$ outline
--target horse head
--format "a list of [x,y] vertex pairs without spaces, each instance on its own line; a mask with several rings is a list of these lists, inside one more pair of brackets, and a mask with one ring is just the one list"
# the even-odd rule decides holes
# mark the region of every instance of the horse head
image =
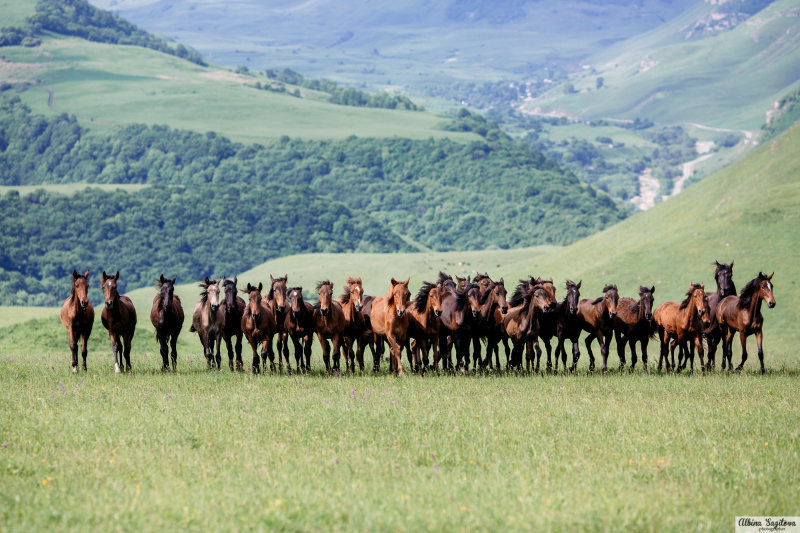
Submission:
[[166,310],[172,305],[174,293],[174,287],[177,277],[176,275],[173,279],[165,278],[161,273],[159,280],[159,285],[160,301],[162,309]]
[[288,289],[287,296],[288,301],[290,310],[293,316],[294,316],[304,310],[305,304],[303,298],[302,292],[303,288],[299,286]]
[[507,293],[504,284],[504,280],[502,277],[499,281],[494,283],[490,290],[495,303],[498,307],[502,314],[506,314],[508,310]]
[[704,284],[698,284],[692,283],[690,288],[687,293],[696,309],[699,316],[704,325],[707,326],[711,324],[711,320],[707,294],[705,293]]
[[565,299],[570,316],[571,315],[576,315],[578,308],[578,304],[580,297],[580,292],[579,290],[582,284],[582,280],[576,284],[570,280],[566,280],[566,286],[567,294]]
[[645,319],[649,321],[652,319],[652,313],[655,287],[648,288],[640,285],[639,294],[640,298],[639,305],[640,313],[642,313]]
[[117,286],[117,282],[119,278],[119,271],[113,276],[107,275],[105,271],[103,271],[101,281],[101,286],[103,290],[105,299],[105,304],[107,308],[112,308],[119,296]]
[[346,287],[350,300],[353,304],[354,308],[357,312],[360,312],[363,306],[363,298],[364,294],[361,277],[355,278],[351,277],[347,279]]
[[715,271],[715,278],[717,286],[717,291],[721,299],[730,295],[736,295],[736,289],[732,279],[732,269],[734,264],[733,260],[729,265],[718,263],[720,262],[715,261],[716,270]]
[[76,270],[73,270],[73,282],[72,291],[75,298],[77,298],[79,304],[82,309],[86,309],[89,303],[88,296],[88,284],[89,270],[86,271],[84,275],[79,274]]
[[391,277],[391,287],[387,296],[387,304],[395,306],[396,313],[398,317],[404,316],[410,296],[410,292],[408,289],[409,279],[403,282]]
[[321,316],[328,316],[330,312],[333,290],[333,285],[329,280],[319,281],[316,287],[319,297],[319,308]]
[[773,286],[771,282],[774,272],[768,276],[760,272],[759,273],[760,286],[759,291],[759,297],[763,299],[767,303],[769,308],[774,308],[776,305],[776,303],[773,292]]
[[618,300],[619,299],[618,292],[616,285],[613,284],[609,284],[604,287],[603,291],[604,295],[603,299],[605,308],[608,312],[609,318],[613,318],[616,316]]
[[260,317],[262,296],[261,292],[263,288],[262,282],[257,285],[259,286],[253,286],[248,281],[247,287],[241,292],[247,293],[249,297],[248,306],[251,315],[256,322],[258,321]]
[[278,312],[283,312],[286,306],[288,274],[283,277],[274,278],[270,274],[271,288],[268,298],[275,301],[276,308]]
[[225,304],[227,309],[236,309],[236,301],[237,287],[238,277],[236,277],[232,280],[225,278],[224,277],[222,282],[225,293]]

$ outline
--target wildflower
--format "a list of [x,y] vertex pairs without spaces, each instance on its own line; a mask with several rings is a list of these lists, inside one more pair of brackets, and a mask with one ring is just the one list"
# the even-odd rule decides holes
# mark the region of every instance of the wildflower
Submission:
[[112,458],[108,460],[109,464],[112,464],[116,461],[114,460],[116,459]]
[[7,448],[8,444],[5,442],[3,442],[2,446],[3,448]]
[[460,505],[460,510],[463,511],[465,511],[467,509],[466,506],[462,505],[461,507]]
[[392,400],[392,404],[394,405],[395,404],[395,400],[393,398]]
[[241,403],[241,408],[244,409],[245,407],[245,403],[243,400]]
[[172,394],[170,393],[169,392],[167,397],[169,398],[172,398]]
[[632,459],[631,461],[630,459],[628,462],[629,465],[632,465],[633,463]]
[[475,418],[478,419],[480,418],[480,415],[475,415]]
[[439,465],[434,465],[433,468],[438,471],[439,469]]
[[469,460],[469,464],[474,464],[474,460]]
[[665,462],[665,460],[663,459],[659,459],[658,462],[660,464],[664,464]]
[[764,446],[767,447],[768,446],[768,442],[765,441]]

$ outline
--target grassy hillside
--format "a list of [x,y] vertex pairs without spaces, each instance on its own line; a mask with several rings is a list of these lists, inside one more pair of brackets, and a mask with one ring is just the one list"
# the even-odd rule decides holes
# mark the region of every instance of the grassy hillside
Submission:
[[[544,112],[556,110],[570,114],[593,118],[608,117],[625,118],[646,117],[655,121],[672,123],[693,122],[724,128],[755,130],[764,122],[767,109],[800,82],[797,65],[800,60],[800,34],[795,30],[800,7],[792,0],[778,0],[729,31],[723,31],[704,38],[687,38],[699,16],[709,14],[710,6],[704,12],[697,10],[590,58],[587,63],[591,68],[570,79],[577,93],[566,95],[562,85],[525,105],[526,110]],[[603,77],[603,88],[596,89],[597,77]]]

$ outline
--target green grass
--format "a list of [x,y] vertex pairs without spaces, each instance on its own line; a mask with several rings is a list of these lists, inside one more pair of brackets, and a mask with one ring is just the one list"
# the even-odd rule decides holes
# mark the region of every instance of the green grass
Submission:
[[36,0],[0,0],[0,10],[2,22],[1,27],[25,27],[27,18],[35,13]]
[[[26,68],[18,70],[31,81],[42,80],[21,95],[34,111],[47,114],[68,112],[76,115],[83,126],[105,128],[132,123],[160,124],[202,132],[214,131],[240,142],[258,142],[284,135],[307,138],[343,138],[353,135],[364,137],[398,137],[421,139],[446,137],[463,140],[479,139],[475,134],[442,131],[439,126],[447,119],[430,113],[341,106],[323,102],[318,94],[304,90],[307,99],[272,93],[245,86],[266,79],[239,75],[216,67],[204,68],[168,55],[135,46],[114,46],[71,38],[50,38],[35,48],[8,47],[3,50],[10,61],[26,64]],[[47,90],[52,91],[52,109],[48,103],[50,96]]]
[[58,317],[59,309],[54,308],[27,306],[0,306],[0,328],[24,323],[31,320],[37,319]]

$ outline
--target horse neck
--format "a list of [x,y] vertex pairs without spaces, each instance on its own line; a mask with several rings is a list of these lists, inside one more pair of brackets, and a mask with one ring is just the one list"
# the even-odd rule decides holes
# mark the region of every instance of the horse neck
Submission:
[[751,299],[750,305],[748,309],[749,313],[748,321],[748,325],[753,322],[756,317],[760,315],[761,311],[762,300],[760,290],[755,293]]

